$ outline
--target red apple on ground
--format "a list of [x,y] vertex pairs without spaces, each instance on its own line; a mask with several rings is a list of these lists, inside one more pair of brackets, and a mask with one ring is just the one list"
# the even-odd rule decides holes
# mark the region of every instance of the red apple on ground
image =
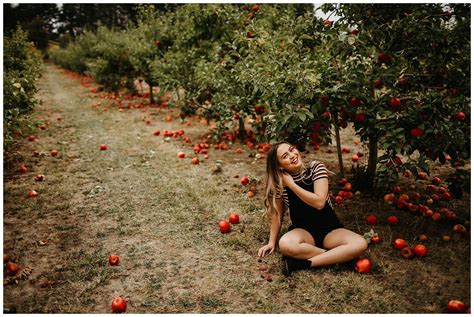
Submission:
[[225,220],[221,220],[219,223],[219,228],[221,232],[222,233],[226,233],[230,232],[231,226],[230,228],[230,224],[229,222]]
[[449,312],[454,313],[464,313],[466,310],[466,306],[462,301],[456,300],[450,300],[448,303],[447,308]]
[[440,213],[438,212],[434,212],[432,216],[431,215],[432,220],[437,222],[441,220],[441,218],[442,218]]
[[395,215],[392,215],[387,218],[387,222],[391,225],[395,225],[398,224],[399,220],[398,219]]
[[405,240],[400,238],[397,238],[393,240],[393,247],[398,250],[400,250],[408,246]]
[[340,186],[344,186],[347,182],[348,181],[344,178],[338,180],[338,185]]
[[109,256],[109,263],[111,266],[115,266],[119,264],[120,260],[119,256],[113,254]]
[[377,221],[377,219],[375,215],[369,215],[368,217],[367,215],[366,221],[368,225],[376,225]]
[[412,250],[409,246],[402,248],[400,252],[401,252],[401,256],[405,258],[410,259],[414,257],[414,254]]
[[27,173],[27,168],[25,164],[22,164],[20,169],[21,173]]
[[249,178],[246,176],[244,176],[240,179],[240,183],[245,186],[249,183]]
[[199,158],[198,157],[194,157],[191,162],[192,164],[197,165],[199,164]]
[[399,185],[395,185],[393,188],[393,193],[394,193],[396,194],[401,192],[401,187]]
[[427,250],[426,246],[425,246],[421,244],[417,244],[419,245],[415,245],[413,248],[414,253],[419,257],[425,257],[427,254]]
[[371,240],[371,243],[374,244],[379,244],[380,242],[380,237],[377,235],[373,235],[370,240]]
[[360,157],[356,154],[354,154],[354,156],[353,154],[351,158],[352,162],[356,163],[354,162],[358,162],[359,158]]
[[453,231],[457,233],[464,233],[468,230],[461,224],[457,224],[453,226]]
[[229,222],[232,224],[238,224],[239,222],[239,216],[236,214],[231,214],[229,217]]
[[20,270],[20,266],[18,264],[9,261],[6,265],[6,271],[8,275],[12,276],[16,275],[19,271]]
[[125,300],[122,297],[118,296],[114,298],[112,302],[112,312],[117,313],[122,313],[126,311],[127,304]]
[[185,153],[183,152],[178,152],[177,156],[180,158],[185,158]]
[[103,150],[107,150],[108,146],[107,148],[107,145],[103,144],[100,145],[100,150],[105,151]]
[[34,180],[37,182],[42,182],[44,179],[44,175],[38,175],[36,176],[35,176]]
[[421,242],[426,241],[428,240],[428,238],[425,234],[421,234],[419,237],[419,241],[423,241]]
[[52,150],[51,151],[51,155],[54,157],[58,155],[58,150],[54,149]]
[[369,259],[365,258],[358,259],[355,265],[355,270],[360,273],[369,273],[371,268],[371,263]]
[[40,194],[34,190],[32,190],[28,193],[28,197],[33,198],[35,198]]
[[160,130],[156,130],[156,132],[155,130],[153,134],[157,136],[161,135],[160,134]]

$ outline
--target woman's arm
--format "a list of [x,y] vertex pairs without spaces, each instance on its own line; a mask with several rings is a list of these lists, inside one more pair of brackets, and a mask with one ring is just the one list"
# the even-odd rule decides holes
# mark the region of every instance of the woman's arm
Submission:
[[307,204],[319,210],[324,208],[326,201],[328,193],[328,189],[329,183],[327,178],[322,178],[314,181],[314,192],[307,191],[296,184],[291,176],[285,173],[284,172],[283,179],[284,185],[290,189],[302,200]]
[[282,198],[278,198],[280,199],[276,199],[276,212],[273,212],[271,216],[271,222],[270,231],[269,244],[277,245],[276,244],[276,242],[281,229],[281,225],[283,220],[283,202]]
[[272,212],[271,218],[270,231],[270,235],[268,244],[262,247],[258,251],[258,256],[263,258],[267,252],[270,254],[273,252],[276,246],[278,236],[280,231],[283,218],[283,206],[282,202],[283,202],[282,198],[276,200],[276,212]]

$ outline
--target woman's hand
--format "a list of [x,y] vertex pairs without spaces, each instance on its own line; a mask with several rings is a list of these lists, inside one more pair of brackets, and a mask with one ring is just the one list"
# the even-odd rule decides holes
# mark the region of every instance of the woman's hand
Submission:
[[287,172],[283,172],[282,175],[283,186],[286,187],[290,187],[294,184],[294,180]]
[[270,254],[274,251],[275,247],[275,244],[269,243],[268,244],[262,247],[258,250],[258,256],[260,257],[264,257],[268,251],[268,254]]

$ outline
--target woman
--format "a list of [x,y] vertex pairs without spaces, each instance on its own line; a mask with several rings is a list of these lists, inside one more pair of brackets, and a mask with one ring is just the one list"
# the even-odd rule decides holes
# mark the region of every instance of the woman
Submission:
[[274,251],[282,222],[285,208],[289,208],[290,216],[292,223],[288,232],[281,237],[278,244],[284,260],[283,267],[283,272],[287,277],[293,271],[350,261],[362,254],[367,248],[368,244],[362,236],[344,228],[334,211],[328,193],[328,181],[327,170],[321,162],[313,161],[308,168],[303,165],[299,152],[296,147],[284,142],[280,142],[272,145],[267,155],[267,169],[265,206],[271,215],[270,235],[268,244],[258,249],[258,255],[262,257]]

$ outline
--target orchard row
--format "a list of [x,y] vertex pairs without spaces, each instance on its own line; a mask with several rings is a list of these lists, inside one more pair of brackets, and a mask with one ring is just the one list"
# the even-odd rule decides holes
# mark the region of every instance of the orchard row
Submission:
[[[240,141],[246,138],[245,118],[251,118],[251,128],[259,142],[285,139],[304,148],[310,141],[315,146],[329,141],[333,130],[339,146],[338,130],[351,126],[368,149],[368,165],[362,167],[370,180],[369,186],[385,187],[393,185],[398,179],[399,170],[428,171],[427,158],[445,163],[447,154],[452,158],[451,164],[461,164],[470,157],[470,75],[468,71],[470,62],[470,21],[469,8],[463,4],[418,5],[358,4],[323,5],[320,9],[329,15],[333,13],[343,17],[336,21],[325,20],[314,15],[313,5],[293,4],[234,5],[230,4],[187,4],[164,13],[146,5],[140,6],[138,22],[123,32],[100,29],[95,33],[84,33],[66,48],[55,51],[52,55],[55,62],[73,71],[89,74],[107,90],[129,89],[136,92],[135,81],[148,83],[150,102],[170,91],[175,93],[171,103],[180,108],[182,118],[197,113],[216,123],[216,135],[225,131],[238,131]],[[401,166],[389,165],[397,156],[406,158]],[[385,154],[378,158],[377,150],[383,150]],[[341,174],[345,170],[339,155]],[[155,96],[153,87],[158,87],[159,96]]]

